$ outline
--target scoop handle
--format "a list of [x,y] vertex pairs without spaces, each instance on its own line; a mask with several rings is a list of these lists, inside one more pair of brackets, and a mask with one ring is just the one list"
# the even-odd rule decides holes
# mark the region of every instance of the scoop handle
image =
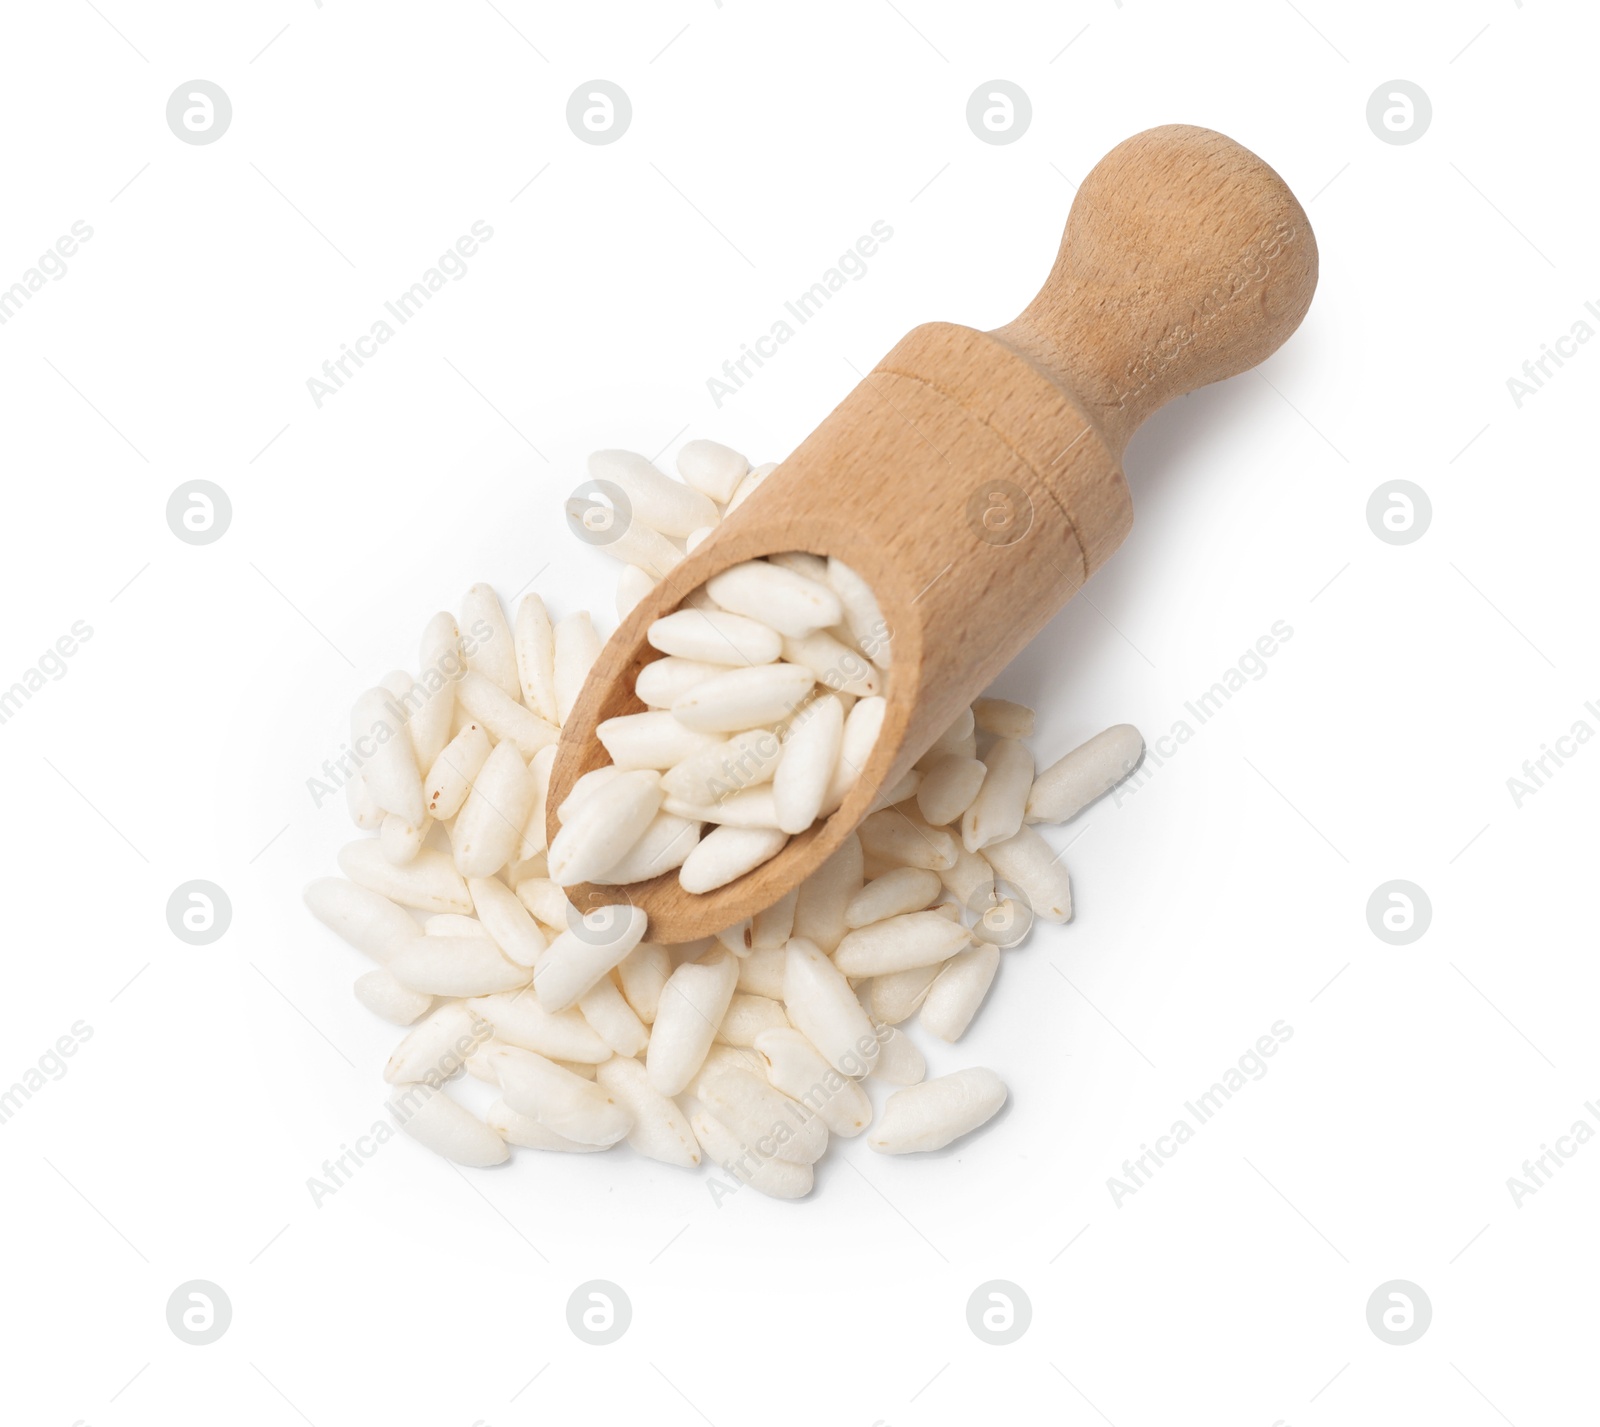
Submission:
[[729,519],[643,597],[607,643],[564,725],[547,803],[549,836],[560,830],[555,811],[579,776],[608,760],[595,732],[600,721],[643,709],[633,689],[641,667],[656,657],[646,630],[710,578],[735,563],[795,549],[840,559],[872,587],[893,643],[886,712],[877,742],[840,809],[746,876],[708,894],[687,895],[672,874],[626,888],[591,886],[568,889],[578,907],[628,900],[648,911],[652,940],[683,943],[719,931],[772,904],[814,871],[944,730],[1108,558],[1132,526],[1132,505],[1119,457],[1140,420],[1170,397],[1243,370],[1267,356],[1290,335],[1308,307],[1316,277],[1316,247],[1303,212],[1277,174],[1240,144],[1204,129],[1175,126],[1142,133],[1118,146],[1090,173],[1075,201],[1056,263],[1040,294],[1015,321],[991,333],[935,321],[909,332]]
[[1080,402],[1116,457],[1144,418],[1173,397],[1247,370],[1273,353],[1296,329],[1310,305],[1318,274],[1318,251],[1308,218],[1283,179],[1257,155],[1223,134],[1194,126],[1170,125],[1141,132],[1116,146],[1091,171],[1077,192],[1053,269],[1036,297],[1016,319],[990,334],[1037,365]]

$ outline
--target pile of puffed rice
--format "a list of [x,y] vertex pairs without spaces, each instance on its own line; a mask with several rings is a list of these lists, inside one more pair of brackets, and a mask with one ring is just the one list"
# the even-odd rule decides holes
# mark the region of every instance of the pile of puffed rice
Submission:
[[[1005,949],[1021,944],[1035,921],[1071,918],[1069,874],[1032,824],[1070,819],[1136,768],[1144,747],[1134,727],[1114,725],[1035,775],[1032,710],[1000,699],[978,699],[819,869],[779,903],[713,937],[674,947],[649,942],[645,912],[626,904],[579,914],[563,889],[580,882],[625,884],[676,870],[686,892],[703,893],[741,876],[840,805],[871,750],[892,680],[892,637],[865,582],[835,559],[786,551],[724,571],[648,632],[663,657],[644,668],[635,688],[647,711],[600,725],[612,763],[581,778],[557,811],[560,833],[546,846],[547,796],[557,737],[601,646],[587,612],[552,621],[539,594],[524,597],[511,623],[488,585],[468,590],[459,617],[437,613],[422,632],[419,676],[393,672],[355,701],[345,795],[362,837],[339,852],[342,876],[313,881],[304,894],[313,914],[380,965],[355,981],[356,998],[380,1018],[411,1028],[385,1066],[392,1115],[413,1138],[460,1165],[504,1162],[512,1146],[577,1153],[625,1143],[647,1157],[690,1168],[705,1154],[758,1191],[783,1199],[806,1195],[830,1135],[861,1135],[885,1154],[938,1149],[988,1121],[1008,1096],[995,1071],[975,1066],[928,1081],[923,1053],[900,1027],[913,1016],[937,1040],[959,1040],[987,995]],[[626,520],[599,548],[624,563],[617,610],[623,615],[771,473],[716,442],[690,441],[677,456],[680,484],[631,452],[598,452],[590,462],[593,483],[624,495]],[[500,1092],[482,1118],[445,1088],[463,1070]],[[568,511],[582,532],[618,512],[580,501]],[[865,1080],[896,1086],[875,1120]]]

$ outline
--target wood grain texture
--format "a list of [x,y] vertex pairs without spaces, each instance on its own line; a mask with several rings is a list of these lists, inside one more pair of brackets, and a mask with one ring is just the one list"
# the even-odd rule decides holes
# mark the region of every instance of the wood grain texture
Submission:
[[1054,268],[1037,296],[1016,320],[990,333],[937,322],[910,332],[725,524],[643,599],[608,642],[563,731],[551,784],[550,817],[578,777],[608,760],[593,731],[605,719],[643,709],[632,690],[640,667],[659,656],[646,642],[646,629],[717,572],[740,561],[792,549],[839,557],[871,583],[894,640],[887,717],[872,756],[842,808],[754,872],[708,895],[683,893],[674,873],[624,889],[586,885],[568,890],[577,908],[628,900],[648,911],[650,940],[675,944],[713,933],[771,904],[822,863],[866,814],[879,789],[898,780],[966,704],[982,691],[1122,542],[1133,513],[1119,459],[1142,419],[1172,397],[1248,369],[1272,353],[1299,326],[1315,288],[1318,253],[1307,218],[1281,178],[1255,155],[1219,133],[1169,125],[1127,139],[1098,164],[1078,190]]

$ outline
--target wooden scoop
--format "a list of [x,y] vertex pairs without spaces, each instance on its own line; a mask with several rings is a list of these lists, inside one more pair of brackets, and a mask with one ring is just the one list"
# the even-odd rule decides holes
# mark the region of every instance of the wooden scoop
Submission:
[[1319,263],[1305,212],[1280,177],[1257,156],[1223,135],[1193,126],[1163,126],[1123,141],[1092,170],[1076,196],[1054,267],[1039,294],[1016,320],[989,333],[936,322],[910,332],[728,520],[637,605],[606,645],[562,732],[548,799],[550,837],[559,829],[554,812],[580,775],[609,761],[594,732],[602,720],[643,710],[632,689],[640,669],[658,656],[645,631],[724,567],[791,549],[838,557],[870,583],[893,638],[886,718],[872,754],[844,805],[764,865],[711,894],[686,894],[673,873],[625,888],[584,885],[567,889],[579,910],[628,900],[648,912],[650,941],[677,944],[716,932],[774,903],[822,864],[866,815],[880,791],[895,783],[1101,565],[1129,531],[1133,509],[1119,462],[1129,437],[1146,416],[1175,396],[1248,369],[1269,356],[1297,327],[1311,302]]

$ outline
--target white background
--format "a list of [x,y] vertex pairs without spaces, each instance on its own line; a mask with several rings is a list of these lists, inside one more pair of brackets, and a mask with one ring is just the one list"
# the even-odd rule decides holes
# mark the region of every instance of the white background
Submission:
[[[0,731],[12,893],[0,1084],[19,1077],[77,1020],[94,1034],[0,1132],[8,1202],[5,1419],[33,1424],[525,1423],[648,1412],[660,1423],[1253,1423],[1568,1422],[1593,1418],[1596,1143],[1517,1207],[1505,1182],[1600,1096],[1593,1024],[1593,743],[1516,808],[1505,781],[1600,698],[1592,625],[1596,498],[1589,408],[1600,352],[1585,349],[1519,410],[1505,383],[1593,299],[1592,9],[1542,0],[1458,3],[829,3],[164,5],[72,1],[6,10],[4,286],[82,218],[95,236],[0,332],[8,538],[0,686],[20,678],[77,619],[94,635]],[[298,894],[350,834],[339,798],[315,810],[304,781],[341,745],[353,694],[414,654],[423,621],[477,579],[610,619],[614,567],[566,534],[559,508],[597,445],[657,452],[709,435],[765,460],[785,455],[907,328],[933,318],[993,327],[1019,311],[1049,269],[1075,183],[1120,138],[1171,120],[1214,126],[1262,153],[1306,202],[1322,251],[1321,287],[1303,329],[1265,367],[1160,412],[1127,453],[1139,519],[1127,545],[999,685],[1038,706],[1044,759],[1121,719],[1156,737],[1279,619],[1295,631],[1268,667],[1136,792],[1067,828],[1079,915],[1011,953],[970,1036],[929,1056],[934,1071],[993,1064],[1013,1091],[1003,1117],[947,1153],[898,1160],[836,1145],[806,1202],[711,1198],[708,1180],[631,1156],[537,1157],[465,1175],[399,1138],[317,1208],[305,1181],[381,1113],[380,1067],[395,1036],[349,997],[361,959],[307,916]],[[705,382],[879,218],[895,233],[856,281],[720,411]],[[305,383],[479,218],[494,229],[468,270],[319,410]],[[1269,1068],[1120,1208],[1106,1183],[1277,1020],[1294,1028]],[[585,146],[565,126],[567,95],[599,76],[632,96],[633,127],[611,147]],[[964,123],[968,94],[999,76],[1032,96],[1033,126],[1011,146],[980,144]],[[566,1327],[567,1295],[597,1277],[623,1286],[635,1317],[614,1347],[584,1345]],[[234,912],[222,941],[191,948],[167,930],[167,896],[193,877],[223,885]],[[229,93],[234,120],[214,145],[180,144],[163,118],[174,87],[198,76]],[[165,524],[168,494],[199,477],[228,491],[233,524],[215,545],[184,545]],[[1435,117],[1420,142],[1390,146],[1366,126],[1367,96],[1397,76],[1426,89]],[[226,1289],[234,1321],[213,1346],[180,1343],[164,1318],[171,1290],[199,1277]],[[1429,492],[1433,524],[1414,545],[1385,545],[1366,526],[1368,495],[1399,476]],[[1014,1346],[984,1345],[966,1326],[967,1296],[990,1278],[1020,1285],[1034,1317]],[[1392,877],[1427,889],[1433,925],[1405,948],[1368,930],[1367,897]],[[1368,1329],[1368,1295],[1399,1277],[1432,1299],[1430,1331],[1397,1348]]]

